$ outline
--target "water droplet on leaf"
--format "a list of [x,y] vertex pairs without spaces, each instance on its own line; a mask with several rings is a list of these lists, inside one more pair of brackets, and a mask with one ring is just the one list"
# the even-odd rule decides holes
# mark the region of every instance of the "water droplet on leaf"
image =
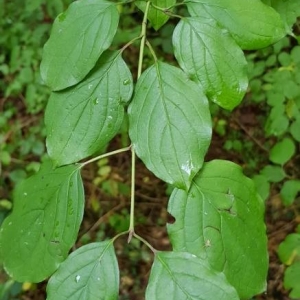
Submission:
[[81,278],[81,276],[80,275],[76,275],[75,280],[77,284],[80,280]]
[[123,85],[129,85],[131,83],[130,79],[126,79],[123,81]]

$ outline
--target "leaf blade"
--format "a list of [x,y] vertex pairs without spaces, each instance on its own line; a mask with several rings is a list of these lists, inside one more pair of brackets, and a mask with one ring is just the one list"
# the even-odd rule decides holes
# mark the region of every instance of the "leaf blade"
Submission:
[[75,1],[69,7],[66,12],[62,13],[55,19],[49,40],[45,43],[41,67],[41,76],[45,83],[55,91],[61,90],[74,85],[82,80],[94,66],[101,55],[110,45],[117,29],[119,19],[119,15],[115,5],[106,1],[88,0],[90,1]]
[[17,187],[14,199],[14,207],[12,213],[6,218],[1,227],[0,244],[0,252],[3,259],[4,267],[8,274],[18,281],[38,282],[43,280],[54,272],[67,255],[69,250],[75,242],[79,228],[83,215],[84,201],[83,186],[78,167],[72,166],[63,167],[53,170],[51,162],[46,162],[42,166],[40,171],[35,175],[27,179]]
[[95,299],[112,300],[118,298],[119,282],[119,275],[117,259],[113,247],[113,241],[112,240],[96,243],[91,243],[81,247],[72,253],[70,255],[60,266],[56,272],[50,279],[47,288],[47,300],[66,299],[90,300]]
[[205,164],[203,169],[196,177],[188,193],[175,189],[171,197],[168,209],[170,213],[176,219],[175,223],[167,227],[174,251],[187,251],[207,260],[214,269],[225,274],[229,283],[235,287],[241,299],[247,299],[261,292],[265,289],[268,266],[267,247],[267,242],[263,220],[264,205],[262,201],[255,191],[254,183],[242,174],[240,167],[230,162],[216,160]]
[[296,147],[292,139],[287,137],[277,143],[271,148],[269,156],[270,161],[271,161],[276,164],[283,165],[290,160],[295,153],[296,149]]
[[189,80],[183,72],[179,69],[161,62],[158,62],[143,73],[136,86],[134,98],[129,107],[129,134],[134,148],[137,154],[154,174],[163,180],[184,189],[188,189],[191,181],[194,176],[202,166],[204,157],[211,139],[211,123],[207,100],[195,83]]
[[47,132],[47,138],[46,143],[49,156],[52,158],[56,165],[62,165],[76,162],[101,150],[116,135],[120,128],[124,117],[124,104],[130,100],[133,91],[132,76],[127,66],[123,60],[119,52],[105,52],[93,70],[84,81],[72,88],[56,93],[52,93],[47,106],[45,117],[45,121]]
[[177,300],[190,299],[209,300],[213,294],[216,299],[229,300],[239,299],[237,294],[233,287],[228,283],[224,275],[213,270],[202,260],[189,253],[183,252],[157,252],[151,271],[149,281],[146,292],[146,300],[157,299],[155,300],[166,299],[166,294],[171,299]]
[[200,84],[204,92],[209,99],[226,109],[231,110],[241,102],[246,92],[248,84],[247,71],[247,64],[243,52],[230,36],[219,28],[213,20],[206,21],[195,18],[185,18],[178,23],[173,34],[173,43],[175,56],[181,67],[193,80]]
[[272,8],[266,5],[259,0],[254,0],[250,2],[242,2],[238,0],[186,0],[186,2],[190,15],[210,19],[214,19],[223,27],[227,29],[240,47],[244,50],[253,50],[266,47],[284,37],[286,33],[283,23],[278,13]]

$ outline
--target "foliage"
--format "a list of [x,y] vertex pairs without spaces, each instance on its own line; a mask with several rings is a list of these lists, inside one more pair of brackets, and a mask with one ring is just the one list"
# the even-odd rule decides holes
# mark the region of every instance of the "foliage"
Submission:
[[[121,42],[115,40],[120,14],[117,6],[128,4],[92,0],[86,1],[80,0],[73,3],[55,19],[50,37],[44,48],[41,70],[42,77],[52,90],[46,110],[47,150],[50,160],[44,160],[39,171],[33,176],[23,181],[15,190],[13,211],[3,222],[0,232],[0,256],[7,273],[15,280],[37,282],[51,276],[47,289],[48,299],[90,299],[118,299],[119,272],[113,242],[122,235],[128,235],[128,243],[134,238],[145,244],[155,254],[145,299],[164,299],[166,290],[172,299],[210,299],[218,295],[218,299],[247,299],[265,290],[265,283],[268,265],[266,233],[263,221],[264,203],[255,190],[253,181],[245,176],[235,163],[219,160],[203,163],[211,140],[212,127],[208,100],[228,110],[232,110],[240,103],[247,89],[246,61],[242,50],[265,47],[281,39],[292,28],[287,13],[274,5],[278,11],[258,0],[253,1],[245,7],[238,0],[186,1],[179,5],[186,5],[191,17],[182,18],[175,28],[172,41],[176,58],[181,68],[160,61],[147,37],[147,18],[154,30],[159,30],[171,17],[178,17],[173,10],[176,5],[173,1],[136,2],[136,6],[144,13],[140,34],[130,40],[119,50],[113,51],[108,48]],[[129,228],[111,239],[82,246],[68,256],[69,251],[75,242],[83,215],[84,195],[80,171],[90,163],[129,150],[132,154],[132,178]],[[157,177],[174,187],[168,209],[177,221],[168,230],[173,248],[171,252],[158,251],[142,237],[135,233],[134,201],[136,154]],[[272,167],[281,171],[271,180],[280,181],[280,175],[285,174],[281,166],[291,158],[295,151],[291,138],[286,137],[271,150],[270,159],[279,166],[267,166],[265,172],[273,176]],[[130,146],[103,154],[107,144],[121,129],[125,116],[129,118]],[[124,52],[137,40],[141,43],[137,68],[137,84],[133,86],[133,76],[122,57]],[[146,45],[153,61],[143,73]],[[40,7],[40,1],[34,1],[35,7]],[[78,161],[95,156],[84,162]]]
[[288,266],[285,271],[284,280],[284,284],[285,288],[291,290],[290,297],[293,299],[299,298],[300,296],[299,284],[298,279],[300,275],[300,240],[299,227],[298,229],[298,233],[289,234],[286,238],[280,245],[278,249],[278,254],[280,259],[284,264]]

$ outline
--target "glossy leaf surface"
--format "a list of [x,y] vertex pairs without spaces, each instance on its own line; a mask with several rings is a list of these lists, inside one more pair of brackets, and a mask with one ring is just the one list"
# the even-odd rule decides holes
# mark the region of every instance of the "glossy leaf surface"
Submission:
[[72,3],[66,11],[58,16],[54,22],[50,37],[44,47],[43,57],[41,65],[41,75],[46,84],[56,91],[72,86],[81,81],[95,65],[103,51],[110,46],[118,25],[119,15],[115,4],[107,1],[89,0],[80,0]]
[[72,253],[70,255],[60,266],[54,275],[50,278],[47,289],[47,300],[70,300],[96,300],[100,299],[105,300],[111,300],[118,299],[119,287],[119,269],[112,241],[110,240],[99,243],[93,243],[83,246]]
[[175,55],[181,67],[189,76],[193,80],[200,84],[204,92],[209,99],[226,109],[231,110],[239,104],[243,98],[248,86],[247,71],[247,64],[243,52],[233,39],[212,20],[207,21],[197,18],[185,18],[180,21],[176,27],[173,34],[173,43]]
[[154,174],[163,180],[180,188],[188,189],[191,183],[192,179],[202,166],[204,157],[211,139],[211,121],[208,106],[208,101],[197,84],[189,80],[184,72],[177,68],[161,62],[158,62],[143,73],[136,85],[134,98],[129,107],[129,119],[130,123],[129,130],[130,137],[134,148],[137,154]]
[[214,299],[223,300],[238,300],[239,298],[234,288],[228,283],[224,274],[215,271],[203,260],[189,253],[183,252],[158,252],[155,257],[154,263],[151,270],[148,286],[146,292],[146,300],[163,300],[168,299],[177,300],[188,299],[211,300],[213,295]]
[[38,282],[43,280],[49,276],[57,269],[59,265],[67,256],[68,252],[75,242],[83,215],[84,203],[83,185],[78,167],[70,166],[54,169],[52,168],[52,164],[48,161],[42,165],[40,171],[35,175],[27,179],[20,184],[15,191],[14,198],[14,205],[12,213],[6,218],[1,227],[0,242],[0,252],[4,267],[8,274],[14,279],[21,282],[27,281],[32,282]]
[[246,1],[234,0],[185,0],[190,14],[193,16],[204,18],[213,19],[221,26],[227,29],[240,47],[245,50],[252,50],[266,47],[282,38],[286,33],[284,25],[278,13],[271,7],[263,3],[259,0]]
[[215,160],[205,164],[203,168],[196,176],[188,193],[178,189],[173,190],[169,204],[169,212],[176,220],[174,224],[168,226],[168,230],[174,251],[187,251],[196,255],[209,262],[212,268],[225,274],[230,284],[234,286],[241,299],[249,299],[254,295],[265,290],[268,264],[267,242],[264,221],[264,204],[256,192],[253,181],[243,175],[242,170],[239,166],[231,162],[219,160]]
[[[157,30],[159,29],[169,20],[169,16],[163,12],[150,5],[149,11],[147,17],[154,29]],[[176,0],[152,0],[151,3],[158,7],[162,8],[168,8],[176,3]],[[140,10],[144,12],[145,12],[146,6],[147,1],[136,1],[135,3]]]
[[122,58],[119,52],[105,52],[93,70],[86,79],[76,86],[60,92],[52,93],[46,111],[45,120],[47,131],[47,149],[50,156],[57,165],[61,165],[76,162],[100,150],[113,138],[120,128],[124,115],[124,103],[130,100],[133,88],[131,73]]

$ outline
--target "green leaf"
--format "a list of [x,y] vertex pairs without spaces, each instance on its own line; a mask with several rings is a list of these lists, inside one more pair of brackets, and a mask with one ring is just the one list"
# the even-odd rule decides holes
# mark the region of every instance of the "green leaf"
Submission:
[[168,299],[177,300],[188,299],[211,300],[213,295],[214,299],[231,300],[238,300],[239,298],[234,288],[228,283],[224,274],[215,271],[203,260],[190,253],[184,252],[157,252],[152,266],[148,286],[146,292],[146,300],[163,300]]
[[[169,19],[169,16],[165,13],[157,9],[152,6],[150,6],[147,17],[151,24],[154,29],[157,30],[161,28]],[[161,8],[168,8],[172,6],[176,3],[176,0],[151,0],[151,3]],[[146,6],[147,1],[136,1],[135,3],[138,8],[142,11],[145,12]]]
[[118,299],[119,285],[119,272],[117,260],[114,249],[112,240],[97,243],[93,243],[83,246],[74,252],[70,254],[68,258],[62,263],[58,269],[50,279],[47,288],[47,300],[65,300],[69,299],[76,300],[99,300],[97,299],[109,300]]
[[230,36],[219,28],[214,20],[205,21],[197,18],[184,18],[179,22],[174,31],[173,38],[174,53],[181,67],[189,76],[193,80],[200,84],[209,99],[226,109],[231,110],[239,104],[243,98],[247,89],[248,84],[247,73],[247,64],[243,52]]
[[299,131],[300,125],[300,118],[299,118],[291,124],[290,128],[290,132],[293,137],[296,141],[300,142],[300,129]]
[[285,172],[283,168],[279,166],[267,165],[260,171],[261,175],[265,176],[269,182],[279,182],[283,180],[286,176]]
[[[266,122],[265,129],[267,136],[273,135],[275,136],[279,136],[283,134],[287,131],[289,125],[289,121],[285,114],[282,114],[275,117],[271,116],[269,116]],[[275,107],[271,110],[273,111],[273,110]]]
[[269,197],[270,191],[270,183],[269,183],[267,178],[263,175],[255,175],[252,179],[254,182],[258,193],[261,197],[264,201],[265,200]]
[[287,289],[291,289],[291,291],[289,295],[291,299],[299,299],[300,297],[300,287],[299,283],[300,273],[300,261],[296,262],[286,269],[284,276],[284,287]]
[[298,261],[300,258],[300,234],[294,233],[292,233],[287,236],[283,242],[279,245],[278,250],[278,255],[281,261],[282,262],[286,265],[291,265],[294,261]]
[[240,47],[245,50],[252,50],[266,47],[284,37],[286,33],[284,25],[278,13],[272,8],[266,5],[259,0],[246,1],[234,0],[185,0],[190,14],[197,17],[212,19],[216,20],[219,25],[227,29]]
[[1,227],[0,234],[0,255],[3,261],[5,269],[10,276],[18,281],[40,282],[53,273],[67,256],[68,252],[75,242],[83,215],[84,203],[84,199],[83,186],[78,167],[74,166],[69,166],[53,169],[51,164],[48,160],[41,167],[40,171],[17,186],[14,196],[14,205],[12,213],[6,218]]
[[270,151],[269,158],[272,162],[278,164],[283,165],[290,160],[295,153],[296,149],[294,142],[289,138],[284,138],[284,139],[276,144],[275,145]]
[[46,84],[56,91],[75,85],[83,79],[95,65],[103,51],[110,46],[117,29],[119,19],[119,15],[115,4],[106,1],[90,0],[88,1],[80,0],[72,3],[67,10],[55,19],[49,40],[44,47],[43,57],[41,65],[41,75]]
[[171,196],[168,209],[170,213],[176,220],[174,224],[168,226],[168,230],[174,251],[188,251],[209,262],[213,269],[225,274],[229,283],[235,287],[241,299],[248,299],[266,289],[266,278],[268,267],[268,261],[267,242],[264,221],[264,205],[262,200],[258,195],[252,180],[243,175],[241,167],[231,162],[219,160],[215,160],[205,164],[203,168],[196,176],[188,193],[182,190],[175,189]]
[[130,137],[134,148],[137,154],[154,174],[163,180],[180,188],[188,190],[192,180],[201,167],[211,139],[211,122],[207,99],[206,98],[197,84],[189,80],[184,72],[177,68],[161,62],[156,62],[156,64],[147,69],[138,80],[135,90],[135,96],[129,107],[129,119],[130,123],[129,130]]
[[76,86],[60,92],[54,92],[51,96],[46,111],[45,120],[47,131],[47,147],[49,155],[54,161],[56,165],[60,165],[72,163],[95,153],[103,148],[117,133],[121,127],[124,115],[124,103],[130,100],[133,88],[131,73],[122,58],[119,52],[105,52],[93,70],[85,80]]
[[[292,27],[295,22],[300,15],[300,8],[299,1],[297,0],[268,0],[269,3],[266,3],[272,6],[280,15],[284,23],[287,32],[291,34],[292,34]],[[267,0],[263,0],[264,3]]]
[[281,190],[280,193],[282,200],[282,201],[286,206],[291,205],[294,201],[297,195],[300,191],[300,180],[287,180],[289,181],[285,181]]

